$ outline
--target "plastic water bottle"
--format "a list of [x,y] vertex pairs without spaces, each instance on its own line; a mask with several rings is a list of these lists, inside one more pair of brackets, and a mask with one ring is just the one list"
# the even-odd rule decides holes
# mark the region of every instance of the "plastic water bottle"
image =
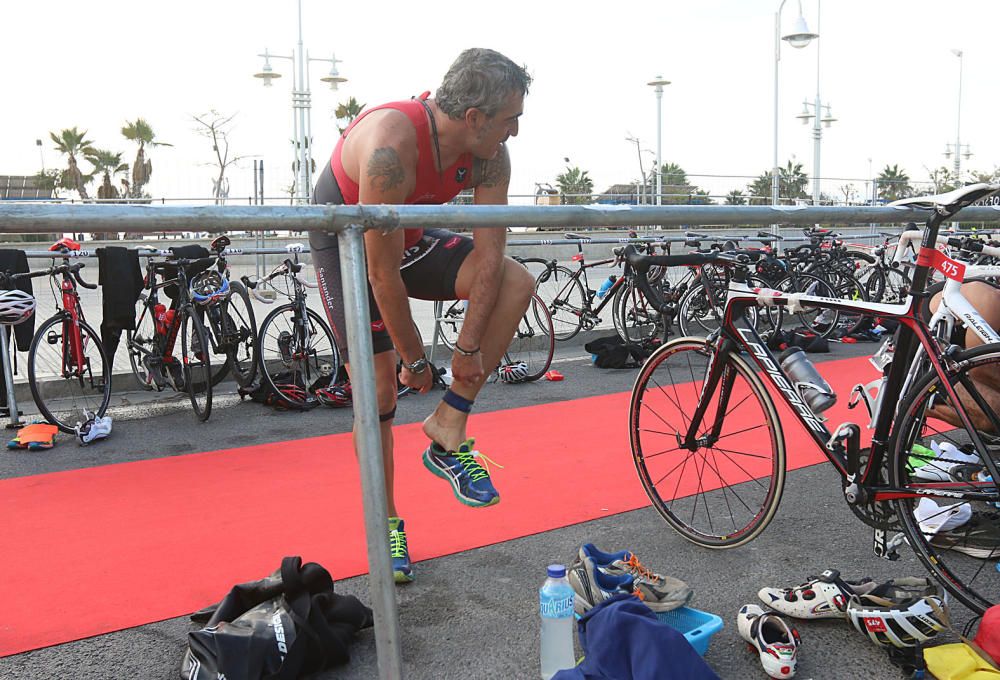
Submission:
[[573,640],[574,608],[574,591],[566,577],[566,566],[559,564],[548,565],[547,573],[548,577],[539,592],[541,627],[540,645],[541,653],[541,677],[545,680],[549,680],[560,670],[573,668],[575,664]]
[[807,403],[814,413],[819,413],[829,408],[836,403],[837,397],[827,382],[818,372],[801,348],[795,347],[785,350],[779,357],[779,361],[783,370],[792,381],[798,393]]
[[617,278],[613,275],[610,275],[602,284],[596,294],[597,299],[603,298],[614,284]]

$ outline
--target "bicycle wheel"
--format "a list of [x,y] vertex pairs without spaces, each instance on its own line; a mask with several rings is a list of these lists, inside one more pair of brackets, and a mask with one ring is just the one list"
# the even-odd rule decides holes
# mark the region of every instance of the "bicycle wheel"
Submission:
[[616,291],[613,303],[613,314],[614,324],[619,336],[627,343],[633,343],[643,345],[648,343],[654,339],[662,336],[663,317],[635,284],[633,280],[629,280]]
[[[272,311],[261,324],[259,338],[259,352],[263,379],[274,392],[287,393],[279,386],[291,384],[300,387],[308,398],[314,386],[325,386],[322,381],[328,382],[335,380],[340,367],[340,352],[332,332],[324,319],[311,309],[305,309],[305,315],[301,315],[294,304],[286,304]],[[307,400],[296,398],[291,394],[286,394],[289,401],[299,406],[305,405]]]
[[138,384],[142,389],[151,390],[157,388],[154,378],[151,374],[150,363],[155,360],[159,366],[160,350],[157,346],[157,338],[152,310],[146,303],[145,295],[138,302],[139,309],[135,330],[129,330],[126,334],[126,347],[132,372]]
[[687,291],[679,303],[677,319],[681,336],[706,336],[718,328],[723,311],[724,297],[707,289],[703,282],[697,280]]
[[553,331],[557,340],[566,340],[575,336],[582,328],[584,311],[587,306],[587,294],[582,284],[569,269],[561,266],[554,266],[540,273],[536,279],[535,292],[546,306],[551,316]]
[[212,387],[211,348],[208,336],[200,318],[191,305],[181,309],[180,338],[181,354],[178,358],[181,366],[184,386],[189,395],[192,406],[198,419],[203,422],[210,418],[212,403]]
[[527,374],[520,382],[528,382],[540,379],[550,367],[554,353],[555,341],[547,308],[537,295],[532,295],[529,305],[521,320],[504,357],[504,363],[525,362]]
[[[859,302],[865,302],[869,300],[863,286],[854,277],[844,274],[840,274],[832,281],[835,297],[848,301]],[[866,318],[863,312],[857,311],[840,310],[836,325],[829,329],[824,329],[819,325],[820,330],[827,330],[831,333],[835,332],[841,337],[857,332]]]
[[[795,320],[790,323],[785,322],[794,318],[799,322],[797,327],[825,338],[829,336],[837,326],[840,316],[837,310],[829,309],[806,308],[793,315],[786,313],[781,316],[782,325],[787,329],[790,325],[795,327]],[[795,273],[778,282],[775,289],[785,293],[800,293],[813,296],[826,297],[836,297],[835,290],[830,283],[814,275],[802,273]]]
[[[700,338],[679,338],[660,347],[643,366],[632,390],[629,415],[630,445],[638,476],[653,505],[670,526],[690,542],[709,548],[728,548],[745,544],[760,534],[774,516],[781,497],[785,476],[785,450],[781,426],[773,402],[754,369],[734,351],[719,356],[716,349]],[[706,398],[710,400],[692,451],[680,445],[687,433],[691,414],[701,398],[708,367],[713,359],[726,362],[722,380]],[[717,415],[721,416],[719,432],[711,432]]]
[[[86,421],[91,413],[101,417],[105,414],[110,400],[112,370],[105,350],[96,332],[83,320],[79,321],[77,339],[75,326],[67,314],[60,313],[48,319],[36,332],[31,344],[28,357],[28,382],[35,403],[47,421],[67,433],[73,433],[75,425]],[[79,355],[74,348],[79,339]]]
[[221,334],[220,343],[226,354],[231,369],[238,384],[244,388],[252,383],[256,375],[258,363],[257,354],[257,329],[255,317],[248,292],[241,282],[231,280],[230,285],[231,294],[228,298],[220,302],[221,316]]
[[[1000,554],[1000,545],[996,540],[1000,527],[1000,489],[983,470],[986,457],[1000,462],[1000,418],[996,411],[996,383],[1000,370],[1000,345],[984,345],[955,356],[958,368],[946,372],[948,384],[961,387],[958,393],[976,431],[953,425],[955,408],[948,401],[942,379],[933,371],[925,372],[901,402],[891,443],[890,483],[928,497],[904,498],[896,501],[896,510],[909,543],[930,573],[964,604],[980,614],[1000,600],[1000,582],[996,567]],[[953,515],[958,525],[935,533],[929,524]],[[919,502],[922,523],[914,516]],[[944,491],[948,496],[933,496],[933,490]]]
[[447,349],[453,350],[461,329],[468,302],[462,300],[450,301],[443,301],[435,302],[435,311],[440,310],[437,319],[439,326],[439,337]]
[[869,268],[862,269],[858,277],[864,287],[869,300],[873,302],[881,302],[891,304],[899,304],[904,298],[903,291],[909,288],[910,284],[909,280],[903,272],[897,269],[886,268],[873,265]]

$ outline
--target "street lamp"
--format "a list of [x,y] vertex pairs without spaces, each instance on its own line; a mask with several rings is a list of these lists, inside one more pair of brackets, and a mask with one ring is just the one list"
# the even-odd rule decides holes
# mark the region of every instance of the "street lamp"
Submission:
[[775,15],[775,50],[774,73],[774,135],[773,158],[772,193],[772,204],[777,206],[779,198],[778,124],[779,108],[779,76],[780,46],[781,40],[785,40],[794,48],[799,49],[803,48],[820,35],[810,31],[802,14],[801,0],[799,0],[799,15],[791,32],[781,37],[781,13],[787,0],[782,0]]
[[960,176],[961,168],[961,156],[968,160],[972,154],[968,144],[962,145],[960,139],[963,63],[963,51],[959,49],[951,49],[952,53],[959,59],[958,102],[957,117],[956,140],[953,148],[951,144],[946,144],[946,150],[944,154],[946,158],[950,158],[954,153],[954,169],[956,182],[961,182]]
[[310,147],[312,138],[311,127],[311,96],[308,71],[310,62],[325,62],[332,65],[328,74],[319,79],[329,84],[332,90],[337,91],[339,83],[348,81],[337,71],[337,63],[342,62],[333,54],[330,59],[310,57],[303,46],[302,31],[302,13],[301,0],[298,0],[298,44],[292,55],[271,54],[267,49],[260,56],[264,58],[264,64],[261,71],[253,75],[262,80],[265,87],[270,87],[273,79],[280,78],[281,74],[273,70],[270,62],[271,58],[291,60],[293,64],[293,79],[292,99],[294,134],[297,158],[296,187],[296,197],[303,202],[308,202],[312,183],[312,161]]
[[662,170],[661,151],[662,129],[662,105],[663,85],[670,85],[670,81],[664,79],[659,74],[655,79],[647,83],[650,86],[654,87],[657,103],[657,134],[656,157],[656,205],[661,205],[662,201]]
[[[818,205],[820,201],[820,148],[822,136],[821,122],[828,129],[837,119],[832,115],[829,103],[820,107],[818,89],[817,87],[817,97],[814,103],[803,101],[803,112],[796,116],[805,124],[813,121],[814,158],[813,181],[813,205]],[[818,115],[825,108],[825,115]]]

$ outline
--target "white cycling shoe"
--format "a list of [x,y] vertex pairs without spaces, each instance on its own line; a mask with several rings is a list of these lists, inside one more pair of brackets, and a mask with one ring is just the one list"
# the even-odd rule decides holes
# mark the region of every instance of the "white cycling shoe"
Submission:
[[878,584],[870,579],[852,582],[841,579],[838,570],[825,570],[820,576],[793,588],[761,588],[757,595],[763,603],[782,614],[801,619],[845,619],[847,603],[851,596],[866,594],[875,588]]
[[772,678],[785,679],[794,677],[797,664],[797,652],[801,643],[797,631],[793,628],[779,615],[773,612],[765,612],[759,605],[749,604],[741,608],[737,617],[737,625],[739,634],[758,655],[764,671]]

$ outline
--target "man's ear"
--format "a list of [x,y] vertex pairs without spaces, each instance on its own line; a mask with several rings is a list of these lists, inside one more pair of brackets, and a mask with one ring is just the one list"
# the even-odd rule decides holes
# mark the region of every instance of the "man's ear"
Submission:
[[486,119],[487,118],[483,111],[475,107],[469,107],[465,113],[465,121],[468,127],[475,130],[482,126]]

